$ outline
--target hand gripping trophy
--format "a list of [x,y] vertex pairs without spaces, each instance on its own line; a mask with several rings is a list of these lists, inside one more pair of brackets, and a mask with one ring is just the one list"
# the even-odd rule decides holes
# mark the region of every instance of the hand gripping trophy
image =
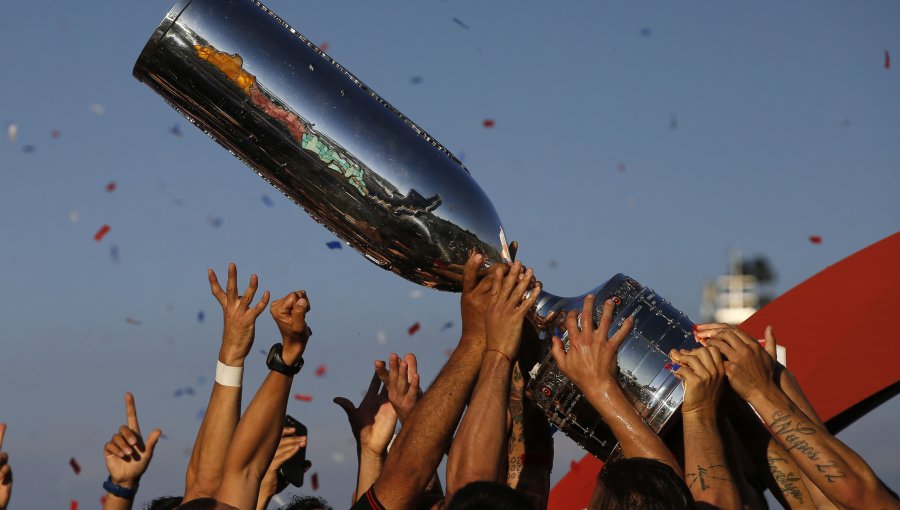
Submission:
[[[181,0],[167,15],[143,49],[132,73],[160,94],[166,101],[322,224],[376,264],[422,286],[449,291],[460,291],[462,267],[472,249],[478,249],[489,263],[510,259],[505,233],[492,203],[459,160],[437,141],[262,4],[253,0]],[[549,337],[556,332],[568,348],[560,311],[582,308],[584,295],[596,295],[595,325],[607,298],[615,299],[613,330],[631,315],[636,324],[618,352],[619,383],[641,416],[656,431],[661,432],[684,398],[680,381],[665,368],[671,348],[696,348],[692,332],[693,322],[657,294],[621,273],[583,295],[564,299],[542,291],[530,316],[542,344],[540,361],[530,371],[529,393],[554,425],[604,461],[617,445],[612,434],[578,389],[560,373],[549,353]]]

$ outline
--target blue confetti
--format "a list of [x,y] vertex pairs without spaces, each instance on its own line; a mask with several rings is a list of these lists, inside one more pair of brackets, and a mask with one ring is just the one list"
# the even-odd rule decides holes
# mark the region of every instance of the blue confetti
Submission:
[[183,134],[178,124],[176,124],[169,129],[169,132],[179,138],[183,136]]
[[208,219],[209,224],[214,227],[217,228],[221,227],[224,222],[224,218],[220,217],[209,216]]
[[469,26],[459,19],[459,18],[454,17],[452,18],[455,23],[461,27],[467,30],[469,30]]
[[266,195],[264,193],[261,197],[262,202],[268,207],[271,208],[275,205],[274,204],[270,198]]
[[342,249],[342,245],[341,242],[337,241],[331,241],[326,243],[326,245],[329,249],[334,250],[338,250]]
[[119,250],[117,246],[113,244],[110,248],[110,257],[113,263],[118,263],[119,261]]
[[198,322],[203,322],[205,317],[205,315],[203,311],[202,310],[198,312],[197,317]]
[[24,145],[22,148],[22,152],[25,153],[32,153],[36,151],[36,146],[32,145]]
[[424,81],[423,77],[419,76],[414,76],[410,78],[410,83],[415,85],[416,84],[420,84]]
[[641,28],[640,32],[641,36],[646,37],[648,37],[652,34],[651,29],[644,27],[646,28]]
[[448,321],[449,322],[447,322],[441,326],[440,331],[442,332],[447,330],[453,327],[453,323]]
[[181,397],[183,394],[183,390],[179,388],[180,389],[175,390],[174,395],[177,398]]

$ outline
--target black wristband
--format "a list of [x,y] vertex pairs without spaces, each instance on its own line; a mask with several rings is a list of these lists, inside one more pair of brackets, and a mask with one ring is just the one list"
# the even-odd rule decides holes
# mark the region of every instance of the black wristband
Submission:
[[113,482],[110,475],[102,485],[103,489],[109,493],[118,497],[128,500],[133,500],[137,493],[138,489],[137,487],[131,488],[127,488],[119,485]]

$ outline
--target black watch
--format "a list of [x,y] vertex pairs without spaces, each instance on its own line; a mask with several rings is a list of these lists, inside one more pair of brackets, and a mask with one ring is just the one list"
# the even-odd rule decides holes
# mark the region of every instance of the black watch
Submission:
[[304,364],[304,360],[301,356],[294,366],[292,366],[285,363],[282,357],[282,344],[276,343],[271,348],[268,354],[266,364],[269,369],[289,376],[294,376],[300,371]]

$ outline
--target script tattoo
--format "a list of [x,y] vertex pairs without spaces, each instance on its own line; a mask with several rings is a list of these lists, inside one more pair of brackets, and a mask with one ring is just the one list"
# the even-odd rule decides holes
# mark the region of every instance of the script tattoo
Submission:
[[507,463],[507,482],[510,487],[517,488],[523,468],[525,450],[524,437],[524,407],[523,402],[524,380],[517,362],[513,367],[508,408],[511,419],[507,451],[508,458]]
[[834,483],[834,480],[840,478],[845,478],[845,472],[841,471],[835,462],[831,461],[823,464],[816,464],[816,468],[818,472],[822,473],[826,479],[827,483]]
[[709,471],[719,468],[721,468],[727,471],[727,466],[719,464],[706,467],[698,464],[696,472],[691,472],[686,474],[686,478],[692,478],[689,484],[689,488],[693,488],[695,483],[699,482],[700,490],[705,491],[710,488],[709,480],[719,480],[733,483],[733,479],[722,476],[716,476]]
[[778,463],[787,463],[787,460],[781,457],[776,450],[767,450],[767,459],[770,471],[781,492],[792,497],[802,504],[803,502],[803,493],[799,486],[802,482],[800,477],[792,472],[786,473],[779,468]]
[[777,437],[781,435],[788,451],[793,450],[797,450],[811,460],[819,460],[819,452],[801,436],[816,435],[816,429],[812,425],[801,420],[799,421],[794,420],[792,414],[780,411],[775,411],[772,416],[772,420],[769,424],[769,427]]

